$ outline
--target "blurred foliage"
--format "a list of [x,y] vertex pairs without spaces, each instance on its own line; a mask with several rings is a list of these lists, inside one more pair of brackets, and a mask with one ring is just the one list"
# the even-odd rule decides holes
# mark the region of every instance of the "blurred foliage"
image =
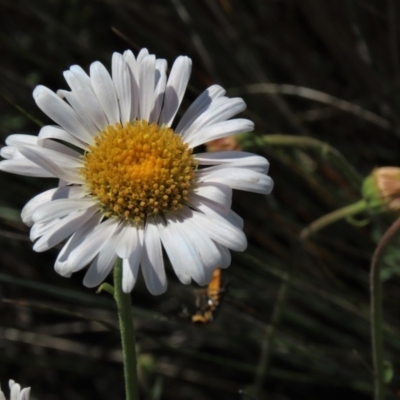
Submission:
[[[87,69],[92,61],[100,60],[109,68],[112,52],[146,48],[171,64],[182,53],[193,58],[193,73],[182,111],[205,87],[217,82],[228,89],[228,95],[241,95],[249,105],[245,115],[256,122],[255,138],[244,143],[247,149],[268,157],[276,186],[271,196],[235,192],[234,210],[244,218],[249,247],[245,253],[234,254],[232,266],[223,275],[227,286],[217,319],[207,326],[192,325],[184,314],[193,311],[195,287],[180,285],[169,268],[170,287],[164,296],[151,297],[141,280],[133,292],[143,399],[214,399],[343,399],[370,399],[372,383],[370,343],[368,279],[370,257],[379,239],[393,218],[371,216],[369,225],[360,227],[341,221],[316,234],[300,248],[298,241],[299,231],[318,217],[358,200],[361,193],[354,180],[320,149],[306,146],[277,146],[255,139],[277,134],[314,138],[338,152],[362,178],[376,166],[399,165],[400,123],[400,96],[399,27],[400,5],[394,0],[202,0],[138,1],[124,0],[0,0],[0,137],[2,144],[9,133],[37,133],[40,124],[51,123],[35,105],[31,93],[36,84],[44,84],[54,90],[67,87],[61,73],[75,63]],[[68,279],[58,276],[52,268],[58,249],[39,254],[32,251],[27,229],[16,216],[31,197],[54,184],[51,180],[29,178],[1,173],[0,222],[0,376],[3,387],[9,377],[31,388],[35,400],[123,399],[123,388],[120,347],[114,305],[106,292],[98,295],[81,285],[83,272]],[[391,246],[386,257],[384,292],[385,345],[390,398],[397,398],[400,388],[399,246]],[[258,375],[261,379],[258,392],[253,390],[261,354],[265,354],[265,341],[273,328],[275,339],[270,361]],[[292,277],[283,314],[274,319],[277,303],[288,274]]]

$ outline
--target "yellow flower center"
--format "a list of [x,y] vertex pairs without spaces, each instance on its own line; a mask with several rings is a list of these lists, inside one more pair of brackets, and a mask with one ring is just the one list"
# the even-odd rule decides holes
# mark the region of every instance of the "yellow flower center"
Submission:
[[89,146],[84,156],[84,166],[81,171],[86,180],[89,191],[100,203],[107,217],[117,217],[136,222],[144,221],[149,214],[163,214],[179,210],[186,202],[193,183],[195,170],[197,165],[192,155],[192,151],[172,129],[164,126],[159,127],[156,123],[150,124],[143,120],[124,125],[119,124],[109,126],[95,138],[95,143]]

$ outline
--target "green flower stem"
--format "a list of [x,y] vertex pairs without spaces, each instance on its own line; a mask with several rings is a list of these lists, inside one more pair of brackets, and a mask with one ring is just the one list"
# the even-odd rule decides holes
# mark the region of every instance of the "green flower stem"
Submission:
[[383,330],[382,292],[382,283],[380,277],[380,271],[381,261],[384,251],[391,241],[400,230],[400,218],[398,218],[389,228],[386,232],[376,248],[372,258],[370,274],[371,313],[371,324],[372,350],[374,373],[374,400],[384,400],[385,398],[386,387],[384,377],[384,372],[385,368],[384,363]]
[[132,314],[131,298],[129,294],[124,293],[122,289],[122,260],[118,258],[114,265],[114,298],[116,302],[118,310],[123,356],[126,400],[139,400],[137,372],[137,366],[134,328]]
[[309,225],[300,232],[300,239],[303,241],[307,240],[311,235],[331,224],[341,219],[352,216],[368,209],[369,207],[363,199],[355,203],[339,209],[327,214],[316,220]]
[[243,134],[238,137],[238,139],[243,147],[251,147],[255,145],[260,147],[271,146],[275,146],[312,149],[318,150],[321,154],[323,158],[330,160],[335,167],[345,176],[349,179],[355,189],[360,190],[363,180],[363,179],[356,170],[337,149],[326,143],[312,137],[304,136],[298,136],[282,134],[275,134],[259,136]]
[[384,367],[383,333],[382,298],[382,284],[380,280],[380,273],[379,263],[372,264],[370,276],[370,290],[371,312],[371,328],[372,350],[374,377],[374,400],[383,400],[385,396]]

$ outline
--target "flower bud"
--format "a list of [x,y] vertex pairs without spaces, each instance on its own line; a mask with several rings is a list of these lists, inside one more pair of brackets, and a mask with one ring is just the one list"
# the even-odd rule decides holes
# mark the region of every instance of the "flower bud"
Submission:
[[365,200],[368,204],[369,208],[375,211],[388,211],[397,213],[400,212],[400,168],[396,167],[380,167],[382,168],[377,168],[364,180],[362,188],[362,193]]

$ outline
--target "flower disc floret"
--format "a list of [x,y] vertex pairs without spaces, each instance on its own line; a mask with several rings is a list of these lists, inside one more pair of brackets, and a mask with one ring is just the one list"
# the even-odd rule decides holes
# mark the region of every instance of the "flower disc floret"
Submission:
[[95,143],[89,147],[84,156],[84,165],[82,172],[87,184],[90,194],[99,201],[107,217],[117,217],[136,222],[144,221],[148,215],[157,214],[165,214],[177,211],[188,201],[195,174],[196,164],[192,155],[192,151],[172,129],[158,124],[142,120],[129,123],[109,126],[95,138]]

